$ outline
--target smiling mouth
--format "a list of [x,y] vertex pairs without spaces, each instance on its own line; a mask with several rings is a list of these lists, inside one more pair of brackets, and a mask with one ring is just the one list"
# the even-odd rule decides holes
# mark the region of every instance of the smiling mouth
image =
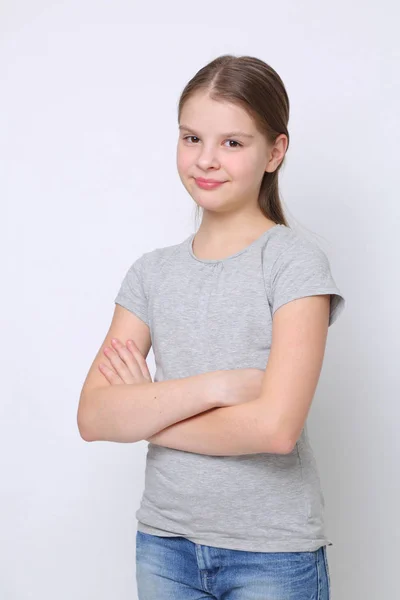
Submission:
[[202,189],[207,190],[207,189],[212,190],[218,188],[223,184],[227,182],[223,181],[207,180],[199,179],[195,178],[195,182],[198,187]]
[[219,183],[224,183],[224,181],[210,179],[196,178],[195,179],[196,181],[200,183],[210,184]]

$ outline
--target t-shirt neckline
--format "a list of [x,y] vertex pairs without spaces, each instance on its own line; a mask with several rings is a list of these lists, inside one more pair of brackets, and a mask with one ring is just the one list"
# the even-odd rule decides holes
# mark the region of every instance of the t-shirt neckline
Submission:
[[194,254],[192,246],[194,238],[197,232],[193,233],[187,240],[187,246],[190,256],[197,261],[201,263],[208,264],[212,264],[221,263],[227,261],[236,257],[248,251],[257,245],[269,236],[272,231],[282,226],[282,224],[275,224],[264,232],[250,244],[244,248],[237,252],[229,256],[225,257],[221,259],[200,259]]

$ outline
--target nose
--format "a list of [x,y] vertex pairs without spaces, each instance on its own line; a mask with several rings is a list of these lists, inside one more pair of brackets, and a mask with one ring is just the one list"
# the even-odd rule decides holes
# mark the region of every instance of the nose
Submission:
[[212,147],[206,148],[204,145],[197,159],[197,166],[204,171],[210,168],[219,168],[220,165],[214,148]]

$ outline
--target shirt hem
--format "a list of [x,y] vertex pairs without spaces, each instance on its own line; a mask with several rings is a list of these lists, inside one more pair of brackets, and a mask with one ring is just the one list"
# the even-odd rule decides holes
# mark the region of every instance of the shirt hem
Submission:
[[193,543],[198,544],[233,550],[240,550],[256,552],[312,552],[317,550],[322,546],[332,546],[333,542],[329,539],[325,537],[309,539],[307,538],[294,538],[282,540],[275,539],[268,541],[264,540],[246,539],[239,539],[226,537],[222,540],[216,536],[195,536],[175,533],[168,531],[164,531],[158,528],[154,528],[138,521],[137,530],[144,533],[161,537],[184,537]]

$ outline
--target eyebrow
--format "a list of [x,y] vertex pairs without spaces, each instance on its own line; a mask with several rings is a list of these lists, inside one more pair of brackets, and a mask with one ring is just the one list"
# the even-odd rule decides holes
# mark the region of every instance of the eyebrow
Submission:
[[[224,137],[232,137],[230,136],[241,137],[254,138],[254,135],[238,131],[234,132],[233,132],[222,134],[220,134]],[[186,131],[195,133],[195,130],[185,125],[179,125],[179,130],[186,130]]]

